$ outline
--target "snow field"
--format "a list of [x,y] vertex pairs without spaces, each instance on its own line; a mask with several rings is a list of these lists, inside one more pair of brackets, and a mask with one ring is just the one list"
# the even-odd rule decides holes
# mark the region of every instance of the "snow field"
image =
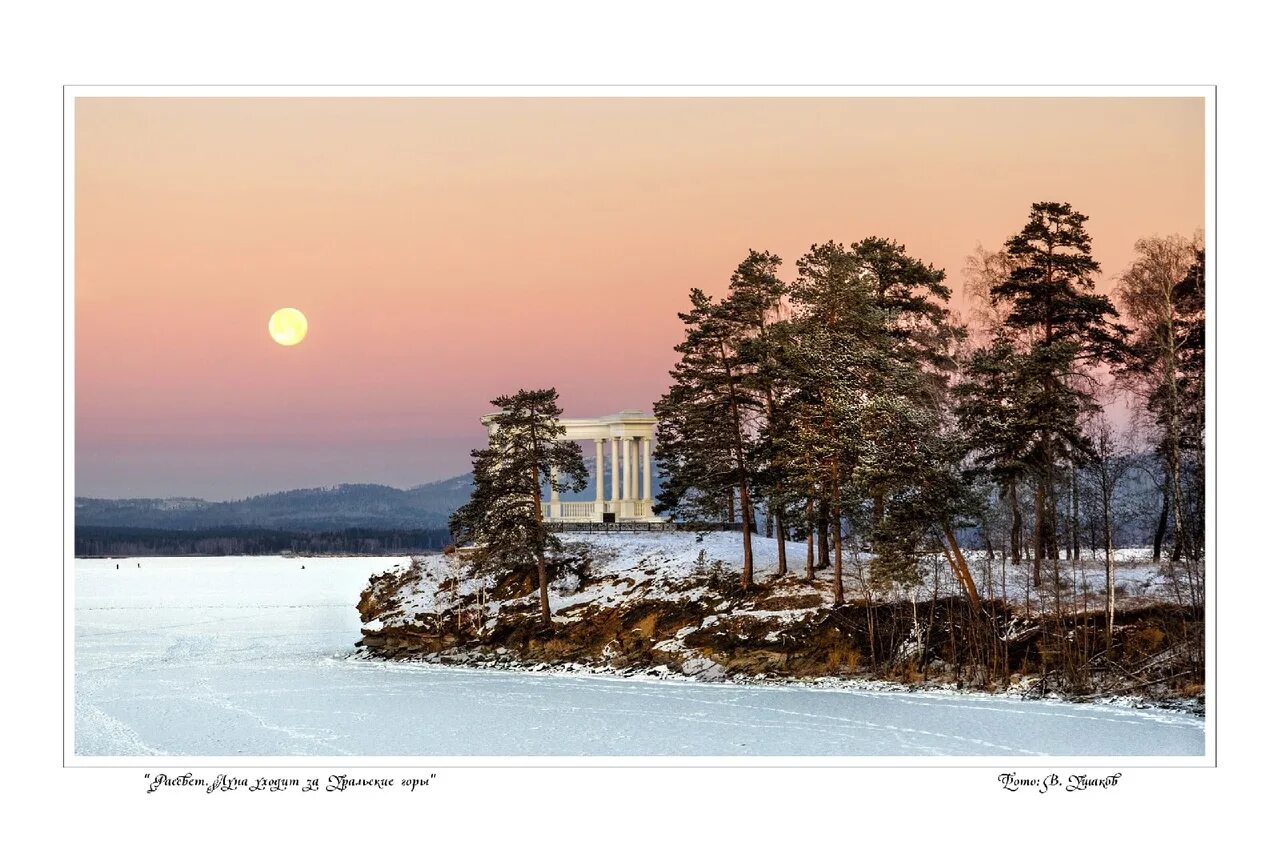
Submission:
[[[530,756],[573,755],[710,756],[731,755],[860,756],[1203,755],[1204,720],[1176,712],[941,693],[884,692],[837,685],[704,684],[672,679],[604,676],[580,671],[537,673],[366,660],[352,654],[361,626],[354,604],[370,575],[407,565],[407,558],[332,558],[231,557],[142,559],[75,561],[75,751],[78,755],[323,756]],[[723,559],[733,568],[733,534],[708,536],[700,544],[691,533],[616,536],[599,563],[625,577],[607,594],[625,597],[643,579],[659,578],[674,591],[686,580],[685,559]],[[571,593],[552,597],[557,610],[573,605]],[[773,542],[761,540],[757,556],[765,558]],[[804,547],[800,544],[793,565],[803,567]],[[650,536],[666,540],[655,553]]]

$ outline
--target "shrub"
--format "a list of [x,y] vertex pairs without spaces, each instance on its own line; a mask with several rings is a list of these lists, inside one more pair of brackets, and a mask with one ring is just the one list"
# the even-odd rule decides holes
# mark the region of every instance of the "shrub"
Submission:
[[826,661],[828,667],[835,672],[853,673],[857,670],[860,660],[860,652],[855,648],[844,646],[837,646],[828,650]]
[[1125,660],[1131,663],[1144,660],[1155,654],[1163,647],[1166,636],[1162,630],[1154,625],[1140,623],[1132,628],[1126,635],[1124,656]]

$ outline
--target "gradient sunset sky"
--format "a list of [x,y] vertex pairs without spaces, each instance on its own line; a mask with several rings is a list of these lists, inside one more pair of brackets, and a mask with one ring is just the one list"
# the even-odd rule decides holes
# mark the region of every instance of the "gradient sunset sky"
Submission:
[[[1022,227],[1032,201],[1068,201],[1088,216],[1104,292],[1130,260],[1135,239],[1204,227],[1204,104],[1200,98],[562,98],[80,98],[75,104],[75,467],[77,496],[235,496],[351,481],[410,486],[470,470],[467,451],[485,440],[478,419],[494,396],[524,387],[556,386],[568,416],[588,416],[650,406],[666,387],[690,287],[723,294],[731,271],[751,247],[781,254],[786,276],[810,243],[885,235],[949,273],[948,282],[959,297],[965,258],[979,242],[993,250]],[[302,345],[281,348],[266,334],[269,315],[287,305],[304,311],[311,327]]]

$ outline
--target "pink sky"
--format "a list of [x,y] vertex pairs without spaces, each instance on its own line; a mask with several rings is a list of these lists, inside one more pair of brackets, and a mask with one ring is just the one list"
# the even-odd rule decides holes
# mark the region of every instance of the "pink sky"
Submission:
[[[994,249],[1021,227],[1032,201],[1068,201],[1087,215],[1106,291],[1143,235],[1192,232],[1204,226],[1204,111],[1201,99],[195,99],[79,98],[76,107],[76,491],[77,495],[235,497],[290,488],[358,481],[409,486],[469,470],[467,450],[485,440],[478,419],[494,396],[523,387],[556,386],[571,417],[650,407],[664,389],[690,286],[719,294],[748,248],[771,249],[790,264],[814,242],[886,235],[947,272],[957,293],[965,258],[978,242]],[[280,348],[266,334],[268,316],[285,305],[304,311],[311,329],[301,346]]]

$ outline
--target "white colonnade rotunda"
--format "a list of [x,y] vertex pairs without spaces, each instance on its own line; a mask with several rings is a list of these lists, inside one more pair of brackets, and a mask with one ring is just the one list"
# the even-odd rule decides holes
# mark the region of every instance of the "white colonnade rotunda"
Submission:
[[[566,440],[594,442],[595,464],[595,500],[563,500],[557,490],[552,489],[549,500],[543,504],[543,517],[550,521],[591,523],[632,522],[660,522],[665,520],[653,514],[652,456],[657,419],[637,410],[627,410],[616,414],[593,418],[561,418],[558,423],[564,428]],[[489,415],[481,419],[491,435],[496,428]],[[606,450],[609,458],[606,468]]]

